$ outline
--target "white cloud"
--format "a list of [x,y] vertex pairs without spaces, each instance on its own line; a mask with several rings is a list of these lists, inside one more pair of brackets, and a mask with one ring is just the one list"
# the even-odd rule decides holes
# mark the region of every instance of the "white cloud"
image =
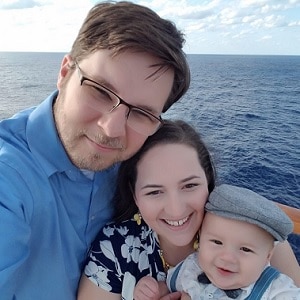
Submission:
[[0,4],[0,9],[5,9],[9,10],[14,9],[22,9],[31,8],[37,6],[41,6],[41,5],[38,1],[30,0],[2,0]]
[[[161,16],[174,21],[177,25],[186,35],[187,44],[186,51],[190,53],[227,53],[234,50],[238,53],[255,54],[262,49],[257,47],[257,40],[265,36],[272,36],[272,40],[276,40],[276,49],[267,43],[268,39],[264,39],[265,54],[300,54],[300,45],[292,44],[288,51],[286,40],[299,40],[300,18],[300,0],[291,0],[287,1],[275,0],[184,0],[175,1],[171,0],[143,0],[134,2],[151,7]],[[0,51],[55,51],[68,52],[86,14],[96,0],[9,0],[1,0],[0,9],[0,36],[1,40]],[[250,47],[240,46],[235,42],[238,39],[248,43]]]
[[[0,10],[0,36],[2,41],[0,50],[8,51],[20,49],[22,51],[68,51],[72,42],[75,37],[86,14],[91,5],[87,5],[87,1],[78,1],[72,4],[72,1],[67,1],[36,1],[36,5],[31,5],[34,1],[16,1],[10,4],[11,9],[4,9]],[[26,8],[21,9],[20,6],[27,4]],[[9,3],[5,3],[7,8]]]
[[265,35],[267,36],[263,36],[260,40],[268,40],[272,39],[272,36],[270,35]]

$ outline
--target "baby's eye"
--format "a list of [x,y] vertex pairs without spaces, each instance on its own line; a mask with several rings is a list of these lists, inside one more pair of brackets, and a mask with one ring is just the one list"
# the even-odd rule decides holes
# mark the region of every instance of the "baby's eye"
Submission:
[[254,252],[252,250],[246,247],[241,247],[240,250],[241,250],[248,253],[249,252]]
[[210,241],[213,242],[213,243],[218,245],[222,245],[222,242],[218,240],[214,239]]

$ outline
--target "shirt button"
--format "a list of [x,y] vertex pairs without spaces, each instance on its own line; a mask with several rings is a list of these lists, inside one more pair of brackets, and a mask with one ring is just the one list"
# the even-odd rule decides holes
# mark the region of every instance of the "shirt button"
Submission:
[[213,294],[211,293],[209,293],[208,296],[209,299],[212,299],[213,298]]

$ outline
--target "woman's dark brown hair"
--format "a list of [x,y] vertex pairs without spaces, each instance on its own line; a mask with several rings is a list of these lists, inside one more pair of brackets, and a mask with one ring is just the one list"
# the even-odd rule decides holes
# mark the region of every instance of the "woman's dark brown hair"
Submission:
[[114,199],[115,214],[114,218],[117,222],[129,219],[138,211],[133,194],[137,177],[137,167],[138,163],[141,159],[149,150],[157,145],[170,144],[181,144],[189,146],[194,149],[195,149],[198,154],[199,162],[205,173],[208,184],[209,193],[212,191],[215,185],[215,169],[209,152],[206,146],[202,140],[198,132],[190,125],[183,121],[179,120],[175,121],[165,120],[163,126],[153,135],[148,138],[140,150],[132,157],[126,161],[122,162],[119,169],[116,193]]

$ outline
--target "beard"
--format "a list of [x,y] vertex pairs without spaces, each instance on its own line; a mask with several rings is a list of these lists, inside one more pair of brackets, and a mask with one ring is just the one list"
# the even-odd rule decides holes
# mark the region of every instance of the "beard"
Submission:
[[84,169],[92,171],[100,171],[108,168],[124,159],[122,156],[123,147],[119,147],[120,143],[118,139],[112,139],[105,136],[99,134],[93,138],[93,141],[109,147],[118,147],[119,150],[113,151],[116,152],[114,156],[108,156],[90,151],[86,148],[82,147],[86,143],[87,135],[85,131],[82,130],[78,132],[71,134],[65,134],[65,132],[61,133],[63,145],[70,159],[75,166],[81,169]]
[[[54,104],[53,111],[56,126],[59,137],[68,156],[72,163],[78,168],[93,171],[100,171],[108,168],[124,159],[123,154],[125,147],[118,138],[110,138],[100,132],[91,136],[86,129],[80,128],[80,118],[76,122],[76,116],[70,117],[71,106],[70,109],[66,103],[66,91],[65,86],[60,91],[58,96]],[[99,144],[115,149],[112,152],[113,154],[108,155],[93,151],[88,147],[86,147],[87,139]],[[76,105],[76,99],[72,99],[74,105]],[[80,117],[83,113],[82,111],[77,114]]]

